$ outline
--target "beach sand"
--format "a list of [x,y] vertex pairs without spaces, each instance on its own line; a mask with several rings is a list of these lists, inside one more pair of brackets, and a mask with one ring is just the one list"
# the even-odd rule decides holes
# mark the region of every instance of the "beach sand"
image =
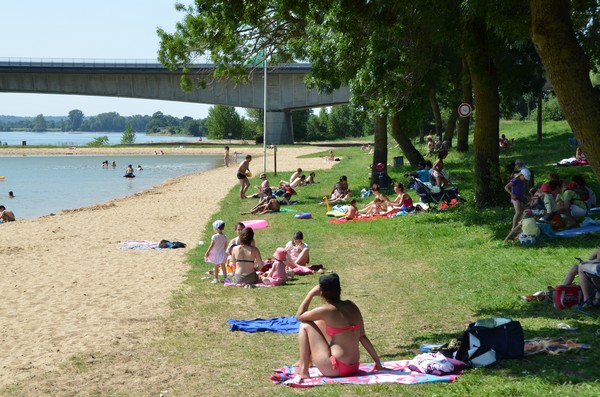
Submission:
[[[179,288],[189,268],[185,255],[198,243],[205,226],[230,188],[237,185],[235,164],[230,167],[179,177],[142,193],[85,208],[60,212],[56,215],[0,225],[0,255],[2,303],[0,309],[0,389],[10,385],[27,385],[26,389],[39,391],[52,375],[68,362],[73,363],[78,359],[93,360],[94,356],[127,350],[127,346],[152,338],[159,323],[169,312],[169,301],[173,291]],[[308,170],[329,168],[334,164],[319,158],[297,159],[300,155],[328,150],[321,147],[278,148],[278,171],[291,171],[298,167]],[[155,250],[118,250],[119,243],[132,239],[156,241],[163,239],[188,243],[187,249]],[[76,148],[76,154],[149,154],[156,148],[142,149]],[[223,153],[223,148],[167,148],[165,153]],[[17,154],[61,154],[70,149],[18,149]],[[264,161],[256,156],[250,166],[256,175],[251,182],[255,182]],[[262,156],[262,148],[243,149],[244,154]],[[272,169],[272,150],[268,154],[268,170]],[[123,373],[123,379],[111,379],[126,384],[127,374]],[[207,186],[220,186],[209,190]],[[40,381],[40,389],[34,385]]]

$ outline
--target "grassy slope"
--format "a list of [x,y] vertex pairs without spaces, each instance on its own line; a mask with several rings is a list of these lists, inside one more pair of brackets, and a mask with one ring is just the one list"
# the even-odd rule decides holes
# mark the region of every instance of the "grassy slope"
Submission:
[[[296,230],[302,230],[312,253],[312,263],[321,263],[341,276],[344,297],[356,302],[363,311],[367,332],[383,360],[411,359],[421,343],[442,343],[461,334],[470,321],[491,316],[506,316],[522,321],[526,338],[562,336],[593,344],[593,350],[550,356],[543,355],[503,362],[494,368],[469,370],[455,383],[414,386],[390,385],[324,387],[301,391],[302,395],[495,395],[600,395],[600,385],[595,382],[600,355],[597,343],[598,320],[571,310],[559,311],[546,304],[522,302],[519,297],[560,283],[574,256],[587,256],[598,244],[598,236],[547,242],[532,248],[496,246],[510,229],[512,210],[509,202],[503,207],[478,210],[469,203],[442,213],[429,213],[383,220],[338,225],[329,223],[323,206],[317,204],[340,175],[349,175],[350,187],[356,191],[368,185],[369,156],[356,147],[336,149],[336,155],[344,158],[332,171],[317,173],[319,184],[299,189],[300,204],[293,208],[314,214],[312,220],[297,220],[289,213],[266,215],[271,227],[257,231],[256,241],[264,257],[269,257],[277,246],[285,244]],[[299,391],[271,384],[268,378],[271,368],[293,363],[297,358],[296,335],[229,333],[225,321],[229,318],[243,319],[292,315],[305,294],[317,281],[317,275],[301,277],[283,287],[251,290],[217,287],[201,279],[208,267],[201,259],[206,247],[198,247],[190,258],[193,265],[184,289],[172,299],[176,310],[164,338],[156,347],[168,364],[185,368],[195,374],[169,386],[172,395],[298,395]],[[545,126],[543,144],[535,142],[535,124],[509,123],[502,126],[502,132],[517,139],[515,148],[503,153],[502,161],[521,157],[534,170],[538,183],[555,168],[550,164],[575,153],[567,143],[569,132],[565,122]],[[472,196],[471,156],[452,152],[446,162],[451,175],[464,177],[459,184],[461,194],[469,200]],[[233,189],[223,202],[222,210],[213,217],[226,220],[226,233],[232,238],[234,222],[257,217],[237,215],[253,203],[237,199],[237,189]],[[586,168],[561,169],[563,178],[580,171],[591,181],[591,172]],[[563,321],[577,327],[578,331],[562,331],[555,327]],[[394,180],[402,180],[408,166],[391,171]],[[204,241],[212,234],[209,223],[204,231]],[[399,154],[396,149],[390,149],[390,158]],[[269,175],[272,182],[283,177]],[[363,361],[369,361],[368,355],[363,352]]]

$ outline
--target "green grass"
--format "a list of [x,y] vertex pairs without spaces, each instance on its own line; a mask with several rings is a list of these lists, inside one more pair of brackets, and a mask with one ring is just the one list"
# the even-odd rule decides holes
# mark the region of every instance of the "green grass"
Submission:
[[[276,247],[285,244],[296,230],[302,230],[311,249],[312,261],[340,274],[344,297],[355,301],[363,311],[367,332],[383,360],[411,359],[421,343],[442,343],[461,334],[469,323],[476,319],[497,316],[511,317],[522,322],[526,337],[565,337],[592,344],[593,350],[569,352],[555,356],[538,356],[501,362],[496,367],[466,371],[454,384],[351,386],[326,386],[302,391],[302,395],[336,396],[357,395],[450,395],[513,396],[561,395],[594,396],[600,394],[600,386],[597,382],[597,363],[600,359],[597,343],[598,320],[571,310],[559,311],[544,303],[525,303],[519,297],[560,283],[575,256],[587,256],[599,243],[598,236],[548,241],[531,248],[496,246],[510,229],[512,210],[509,202],[503,207],[476,209],[470,202],[441,213],[426,213],[384,220],[338,224],[329,223],[323,206],[317,204],[340,175],[348,175],[351,188],[356,192],[368,185],[370,157],[356,147],[336,148],[336,155],[344,159],[330,171],[317,173],[318,184],[298,189],[300,203],[295,209],[313,214],[313,220],[296,220],[291,213],[266,214],[271,227],[256,231],[256,241],[264,257],[270,257]],[[184,288],[173,299],[174,313],[171,328],[157,346],[171,365],[194,367],[194,376],[186,377],[172,388],[182,395],[193,395],[195,390],[203,389],[203,395],[297,395],[299,391],[272,385],[268,379],[271,368],[293,363],[297,358],[296,335],[229,333],[225,321],[229,318],[243,319],[292,315],[305,294],[317,281],[318,275],[301,277],[283,287],[262,289],[218,288],[201,279],[208,267],[201,258],[206,247],[198,247],[190,257],[192,267]],[[508,123],[502,125],[502,132],[516,138],[515,147],[502,155],[501,162],[522,158],[534,171],[539,183],[552,171],[558,171],[565,178],[579,171],[591,181],[593,177],[589,168],[554,168],[551,163],[572,155],[575,150],[566,144],[570,133],[565,123],[545,124],[543,144],[536,144],[535,125],[530,123]],[[473,177],[471,170],[472,156],[452,152],[446,162],[452,176],[460,175],[463,179],[459,184],[461,194],[471,201]],[[238,200],[235,187],[223,201],[221,211],[212,217],[226,220],[226,234],[232,237],[234,222],[258,217],[237,215],[252,203]],[[408,166],[391,170],[392,179],[401,180]],[[563,321],[577,327],[578,331],[562,331],[555,327]],[[204,241],[212,234],[209,222],[204,231]],[[272,181],[282,177],[269,174]],[[363,352],[363,359],[368,362],[369,356]],[[597,181],[591,185],[598,191]]]
[[[525,303],[519,297],[559,284],[576,256],[587,256],[599,243],[599,236],[592,236],[544,242],[532,248],[497,246],[510,229],[513,211],[509,201],[502,207],[478,209],[472,205],[472,154],[451,153],[445,163],[451,175],[463,177],[458,186],[467,203],[439,213],[425,213],[389,219],[341,224],[330,223],[324,206],[318,204],[341,175],[348,175],[351,189],[357,192],[368,185],[370,156],[355,147],[335,148],[335,155],[344,158],[331,171],[317,171],[317,184],[298,189],[300,204],[293,209],[314,214],[311,220],[294,220],[292,212],[259,216],[239,216],[254,204],[252,200],[239,201],[237,187],[231,190],[198,239],[207,241],[212,234],[211,223],[216,219],[226,220],[225,232],[231,239],[235,222],[259,218],[267,218],[271,227],[255,232],[257,245],[265,258],[289,241],[296,230],[302,230],[311,249],[311,263],[322,263],[326,269],[340,274],[344,298],[356,301],[364,314],[366,331],[383,361],[413,358],[422,343],[443,343],[462,334],[469,323],[479,318],[498,316],[511,317],[521,322],[527,337],[565,337],[592,344],[592,350],[569,352],[554,356],[541,355],[515,360],[503,361],[493,368],[468,370],[453,384],[344,386],[329,386],[298,390],[272,384],[268,378],[273,368],[291,364],[298,359],[296,335],[235,333],[228,332],[227,318],[246,319],[292,315],[309,289],[317,283],[318,275],[298,277],[283,287],[248,289],[215,286],[202,279],[210,266],[203,262],[204,245],[192,250],[189,259],[191,268],[183,287],[175,293],[171,302],[173,313],[165,322],[164,331],[151,345],[143,357],[157,367],[140,382],[132,382],[126,390],[118,389],[109,395],[157,395],[159,390],[168,390],[168,396],[265,396],[405,396],[538,396],[543,395],[600,396],[597,365],[600,360],[598,341],[599,320],[572,310],[559,311],[544,303]],[[574,153],[567,143],[570,133],[566,123],[545,124],[543,143],[536,143],[535,123],[502,123],[502,132],[516,139],[514,148],[502,153],[501,163],[522,157],[535,173],[537,182],[543,181],[550,172],[557,171],[565,178],[582,172],[589,182],[594,180],[589,167],[555,168],[551,164]],[[71,361],[75,372],[86,371],[88,364],[78,356]],[[390,170],[391,178],[404,181],[403,174],[410,169],[406,166]],[[562,322],[578,327],[578,331],[562,331],[555,326]],[[290,175],[281,174],[268,176],[274,182]],[[390,149],[390,158],[399,154],[397,149]],[[369,356],[363,351],[363,361],[370,361]],[[592,187],[600,192],[597,181]],[[168,367],[170,376],[162,374]]]

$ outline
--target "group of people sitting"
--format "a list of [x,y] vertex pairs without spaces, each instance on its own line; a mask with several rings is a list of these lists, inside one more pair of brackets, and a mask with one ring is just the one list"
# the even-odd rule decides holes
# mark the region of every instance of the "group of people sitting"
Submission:
[[277,248],[273,254],[273,261],[270,268],[266,269],[260,251],[256,246],[253,229],[245,226],[242,222],[235,224],[236,237],[227,243],[227,236],[223,234],[226,222],[219,220],[212,223],[215,234],[211,238],[211,242],[205,254],[205,262],[215,265],[211,271],[214,277],[212,283],[216,285],[219,281],[219,272],[223,273],[222,283],[228,278],[228,271],[233,273],[231,282],[249,287],[260,282],[271,285],[282,285],[287,281],[289,272],[296,268],[306,266],[310,260],[309,246],[303,242],[304,237],[302,231],[297,231],[289,242],[283,247]]
[[375,198],[369,203],[365,205],[362,209],[358,209],[356,199],[352,199],[349,206],[346,210],[342,219],[352,220],[359,217],[363,217],[385,215],[404,210],[404,211],[409,212],[414,209],[412,199],[408,193],[404,192],[404,185],[399,182],[394,182],[394,191],[397,196],[391,201],[381,190],[379,184],[373,184],[371,189]]
[[511,201],[515,210],[512,228],[505,239],[505,243],[515,234],[520,232],[518,239],[522,245],[535,243],[545,228],[544,224],[550,225],[554,229],[559,229],[565,227],[569,228],[578,226],[578,222],[588,214],[589,209],[596,205],[596,195],[590,188],[583,177],[575,174],[570,181],[563,181],[557,173],[550,173],[548,181],[537,186],[527,190],[527,182],[531,183],[531,173],[520,159],[514,163],[516,164],[518,171],[506,185],[505,189],[511,196]]
[[[406,177],[418,178],[422,182],[426,184],[430,187],[437,186],[441,189],[445,189],[448,185],[450,181],[450,177],[448,171],[444,165],[444,161],[449,153],[445,150],[440,150],[437,155],[437,160],[433,164],[429,159],[420,163],[417,171],[409,172],[403,175]],[[411,182],[409,180],[409,188]]]
[[269,182],[265,173],[260,174],[261,183],[258,187],[258,192],[250,197],[255,198],[259,198],[259,202],[249,210],[239,214],[263,214],[280,211],[282,205],[290,205],[296,203],[290,199],[296,194],[295,188],[306,185],[316,183],[315,178],[315,173],[311,172],[307,178],[303,173],[302,169],[299,168],[291,175],[290,182],[281,180],[276,190],[271,187]]
[[448,152],[449,148],[449,144],[447,140],[443,140],[439,136],[435,142],[432,135],[428,135],[426,139],[427,143],[427,151],[425,155],[427,157],[433,156],[433,155],[442,151]]

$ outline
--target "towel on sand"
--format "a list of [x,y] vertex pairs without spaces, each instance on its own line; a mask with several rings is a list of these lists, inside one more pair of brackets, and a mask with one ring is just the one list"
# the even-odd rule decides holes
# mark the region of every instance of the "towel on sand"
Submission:
[[452,374],[448,375],[439,376],[411,371],[408,367],[410,360],[401,360],[382,363],[385,368],[384,370],[372,372],[374,363],[360,364],[359,371],[356,375],[348,377],[335,377],[337,378],[324,377],[316,367],[310,368],[309,372],[312,378],[301,380],[294,375],[296,367],[290,366],[286,366],[278,369],[274,369],[274,373],[269,377],[273,382],[282,384],[297,388],[303,388],[329,384],[377,384],[390,383],[415,384],[433,382],[451,382],[457,379],[463,370],[458,370]]
[[259,318],[251,320],[242,320],[228,319],[227,323],[231,326],[230,331],[241,331],[253,333],[258,332],[270,332],[290,334],[293,333],[298,333],[299,329],[300,323],[295,316],[289,316],[285,317],[280,317],[264,319]]

